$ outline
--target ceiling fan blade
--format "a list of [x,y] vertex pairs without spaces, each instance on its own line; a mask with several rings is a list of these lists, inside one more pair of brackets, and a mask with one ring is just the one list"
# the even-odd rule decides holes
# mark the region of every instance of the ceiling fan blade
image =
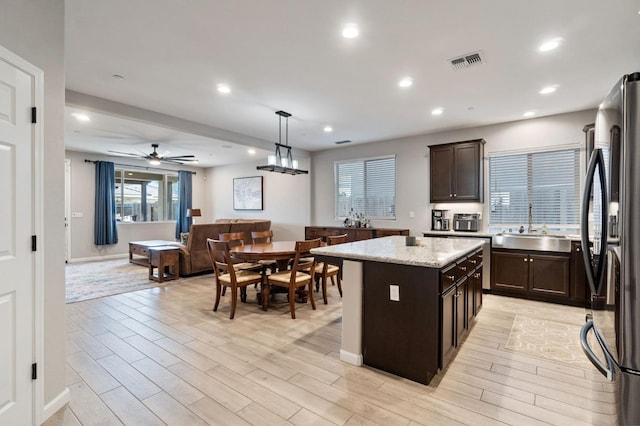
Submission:
[[118,154],[131,156],[138,157],[142,157],[141,155],[137,154],[124,152],[108,150],[107,152],[112,153]]
[[172,164],[177,164],[181,165],[185,163],[182,162],[177,160],[165,159],[161,159],[160,161]]
[[195,158],[195,156],[193,155],[180,155],[182,156],[177,156],[163,157],[161,158],[168,159],[182,159]]

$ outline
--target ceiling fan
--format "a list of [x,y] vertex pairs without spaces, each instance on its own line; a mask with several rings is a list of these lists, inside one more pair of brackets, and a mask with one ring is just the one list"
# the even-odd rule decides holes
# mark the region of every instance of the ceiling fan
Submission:
[[184,164],[185,161],[190,163],[197,162],[194,155],[166,156],[157,152],[159,145],[155,143],[150,145],[153,149],[153,152],[149,154],[138,154],[116,151],[108,151],[108,152],[117,154],[130,156],[137,157],[148,160],[151,165],[159,165],[161,162],[177,164]]

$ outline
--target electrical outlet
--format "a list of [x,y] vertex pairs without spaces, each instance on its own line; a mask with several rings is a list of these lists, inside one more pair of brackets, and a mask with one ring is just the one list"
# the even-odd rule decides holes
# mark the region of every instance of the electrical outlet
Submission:
[[397,285],[391,285],[389,286],[390,290],[390,300],[393,301],[399,301],[399,286]]
[[409,217],[412,218],[416,217],[415,216],[415,215],[414,211],[410,211],[409,213]]
[[83,217],[83,213],[81,212],[72,212],[72,218],[81,218]]

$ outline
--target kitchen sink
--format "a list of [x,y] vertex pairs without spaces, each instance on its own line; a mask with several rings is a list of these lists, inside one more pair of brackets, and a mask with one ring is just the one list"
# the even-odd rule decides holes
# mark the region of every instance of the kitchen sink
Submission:
[[554,252],[571,252],[571,241],[566,235],[534,234],[497,234],[492,237],[492,247],[499,248],[525,250],[545,251]]

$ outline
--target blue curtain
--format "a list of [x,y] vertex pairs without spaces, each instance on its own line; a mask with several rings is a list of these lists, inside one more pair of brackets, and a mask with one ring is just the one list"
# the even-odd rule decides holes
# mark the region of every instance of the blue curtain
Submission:
[[95,164],[95,207],[94,230],[94,244],[99,246],[103,245],[118,244],[118,239],[116,221],[115,181],[114,162],[98,161]]
[[179,193],[178,200],[178,207],[175,236],[177,241],[180,237],[180,233],[189,231],[193,218],[187,217],[187,210],[192,208],[192,173],[189,171],[181,171],[178,172],[178,189]]

